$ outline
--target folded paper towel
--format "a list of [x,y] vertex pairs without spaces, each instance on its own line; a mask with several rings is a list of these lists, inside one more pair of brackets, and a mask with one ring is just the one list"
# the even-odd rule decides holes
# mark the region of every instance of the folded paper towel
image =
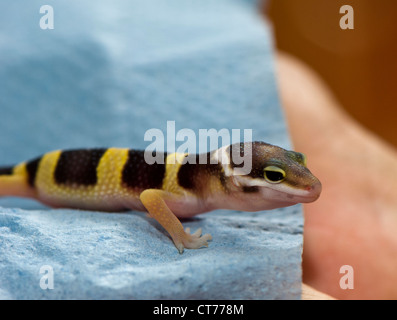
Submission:
[[[289,148],[289,139],[278,99],[273,67],[272,42],[268,29],[257,11],[255,1],[232,0],[168,1],[103,1],[99,2],[58,0],[52,4],[54,12],[54,29],[42,30],[39,25],[41,1],[0,4],[0,77],[2,84],[0,88],[0,164],[13,164],[58,148],[115,147],[145,148],[144,133],[153,127],[166,132],[167,121],[175,121],[176,130],[188,127],[196,132],[200,129],[252,129],[253,138]],[[23,299],[124,299],[253,299],[300,298],[302,233],[303,221],[300,206],[257,213],[242,213],[222,210],[199,216],[183,223],[193,230],[199,227],[214,237],[208,248],[187,251],[180,256],[166,234],[154,220],[136,212],[111,214],[73,210],[52,210],[30,201],[15,199],[0,199],[0,298]],[[49,275],[53,276],[53,289],[47,288]]]

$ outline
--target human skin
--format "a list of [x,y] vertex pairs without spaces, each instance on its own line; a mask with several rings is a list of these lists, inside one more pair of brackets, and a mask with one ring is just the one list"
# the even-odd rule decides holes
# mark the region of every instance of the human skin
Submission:
[[[321,180],[323,187],[322,195],[315,203],[304,205],[305,224],[304,231],[303,266],[303,282],[320,291],[340,299],[397,299],[397,151],[357,123],[342,108],[323,81],[308,67],[296,59],[284,53],[278,53],[276,57],[276,70],[281,100],[289,126],[294,149],[307,155],[309,168]],[[354,289],[342,289],[339,283],[342,276],[339,269],[344,265],[350,265],[353,269]]]

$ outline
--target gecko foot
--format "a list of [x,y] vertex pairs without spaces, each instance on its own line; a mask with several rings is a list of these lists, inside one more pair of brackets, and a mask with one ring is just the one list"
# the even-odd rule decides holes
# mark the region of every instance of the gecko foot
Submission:
[[212,238],[210,234],[200,235],[203,233],[202,232],[201,228],[192,234],[190,234],[190,228],[186,228],[184,233],[181,238],[180,241],[176,242],[175,243],[176,246],[179,252],[179,253],[183,253],[184,249],[184,248],[191,249],[197,249],[203,247],[208,247],[208,241],[212,240]]

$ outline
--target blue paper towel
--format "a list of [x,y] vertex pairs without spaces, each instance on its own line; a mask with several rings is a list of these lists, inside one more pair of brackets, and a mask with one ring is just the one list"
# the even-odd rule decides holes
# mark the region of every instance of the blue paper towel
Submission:
[[[54,10],[54,30],[42,30],[39,25],[41,1],[0,3],[0,111],[0,164],[14,164],[58,148],[103,147],[107,146],[145,148],[149,143],[142,138],[148,129],[157,128],[166,133],[167,121],[175,121],[176,131],[187,127],[197,133],[199,129],[253,129],[253,140],[261,140],[288,148],[290,144],[278,98],[274,75],[271,36],[257,10],[255,1],[230,0],[170,1],[74,1],[58,0],[50,4]],[[9,198],[0,200],[0,269],[0,298],[33,299],[94,298],[172,299],[219,298],[232,299],[299,298],[301,277],[302,215],[299,206],[262,213],[242,213],[219,210],[184,222],[185,227],[201,228],[215,238],[207,249],[187,250],[181,256],[160,226],[141,213],[109,214],[71,210],[52,210],[32,201]],[[52,266],[54,279],[54,290],[43,290],[40,286],[41,266]]]

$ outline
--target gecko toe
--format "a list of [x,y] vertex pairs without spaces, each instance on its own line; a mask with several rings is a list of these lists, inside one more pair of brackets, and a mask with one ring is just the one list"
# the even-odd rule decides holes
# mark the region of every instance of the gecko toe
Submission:
[[191,235],[195,237],[200,237],[202,233],[202,229],[200,227],[197,231],[196,229],[196,232]]
[[182,241],[185,248],[192,249],[197,249],[203,247],[208,247],[208,241],[212,240],[212,238],[210,234],[200,235],[203,233],[202,232],[201,228],[192,234],[187,234],[186,232],[184,238]]
[[212,240],[212,238],[210,234],[206,234],[202,235],[202,229],[200,228],[193,233],[194,234],[190,234],[190,228],[186,228],[183,234],[174,239],[174,243],[180,254],[182,254],[184,250],[184,248],[189,249],[198,249],[204,247],[208,247],[208,241]]

